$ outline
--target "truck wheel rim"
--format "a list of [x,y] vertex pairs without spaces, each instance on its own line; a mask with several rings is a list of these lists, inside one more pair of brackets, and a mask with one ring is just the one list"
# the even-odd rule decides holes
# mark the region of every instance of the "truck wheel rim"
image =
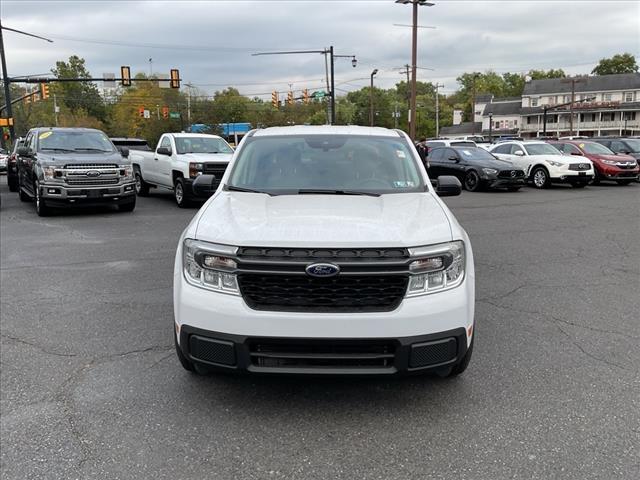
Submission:
[[140,175],[137,173],[136,172],[135,179],[135,183],[136,193],[138,193],[139,195],[142,186],[141,181]]
[[534,183],[537,187],[541,187],[545,184],[546,180],[546,176],[544,172],[540,170],[539,170],[535,172],[534,177]]
[[182,203],[183,199],[183,191],[181,183],[177,183],[175,189],[175,196],[176,200],[179,204]]
[[36,210],[39,211],[40,209],[40,193],[39,182],[36,182],[35,187],[35,192]]

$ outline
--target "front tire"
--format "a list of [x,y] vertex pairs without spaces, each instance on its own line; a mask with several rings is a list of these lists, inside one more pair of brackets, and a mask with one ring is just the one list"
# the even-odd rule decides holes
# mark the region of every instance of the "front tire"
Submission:
[[174,197],[179,208],[188,208],[191,203],[189,198],[186,192],[186,188],[185,183],[183,178],[176,178],[174,186]]
[[464,181],[464,186],[466,190],[472,192],[476,192],[480,190],[481,184],[481,180],[478,174],[475,170],[470,170],[465,174]]
[[135,189],[137,195],[143,197],[148,196],[149,192],[150,186],[149,184],[145,182],[139,169],[140,168],[135,168],[134,174],[135,180]]
[[17,192],[19,187],[16,179],[12,179],[14,180],[8,178],[7,183],[8,183],[8,187],[10,192]]
[[49,208],[46,204],[46,202],[41,195],[39,181],[36,180],[34,184],[35,200],[36,213],[41,217],[45,217],[51,214],[50,206]]
[[534,187],[540,189],[548,188],[550,184],[550,180],[548,171],[543,167],[537,167],[532,171],[531,177]]
[[32,200],[32,198],[27,195],[21,187],[19,184],[18,187],[19,199],[23,202],[31,202]]

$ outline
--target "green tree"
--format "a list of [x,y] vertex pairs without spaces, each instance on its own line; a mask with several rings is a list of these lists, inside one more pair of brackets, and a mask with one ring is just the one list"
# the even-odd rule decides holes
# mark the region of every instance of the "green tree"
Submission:
[[624,53],[622,54],[617,54],[610,58],[604,58],[600,60],[597,66],[590,72],[595,75],[603,75],[627,73],[633,73],[638,72],[639,68],[635,58],[631,53]]
[[542,70],[529,70],[528,76],[533,80],[543,79],[558,78],[566,78],[566,73],[561,69],[549,69],[548,71]]
[[[55,93],[60,96],[61,103],[65,105],[73,112],[80,110],[84,110],[87,114],[95,117],[100,120],[104,120],[106,116],[106,109],[102,98],[96,86],[91,81],[80,81],[78,82],[60,82],[55,85]],[[92,77],[85,67],[85,60],[75,55],[69,57],[68,62],[60,61],[56,62],[56,68],[51,70],[57,79],[87,79]]]

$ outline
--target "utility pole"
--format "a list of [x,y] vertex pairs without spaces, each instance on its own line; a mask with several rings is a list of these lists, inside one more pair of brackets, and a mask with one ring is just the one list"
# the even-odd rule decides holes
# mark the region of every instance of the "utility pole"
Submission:
[[473,73],[472,82],[472,94],[471,113],[472,131],[472,135],[475,135],[475,112],[476,90],[476,79],[478,75],[479,77],[479,73],[475,72]]
[[436,128],[435,135],[437,139],[439,136],[439,88],[444,88],[444,84],[442,84],[436,83],[435,88],[435,119],[436,124],[435,126]]
[[371,79],[370,86],[370,126],[374,127],[374,96],[373,92],[374,86],[374,80],[373,82],[374,76],[378,73],[378,69],[374,69],[370,75]]
[[560,82],[565,83],[571,83],[571,101],[569,107],[569,111],[570,129],[569,136],[573,136],[574,129],[573,128],[573,111],[575,100],[575,87],[576,83],[581,83],[585,80],[573,77],[569,79],[565,79]]
[[[3,33],[3,28],[1,24],[1,18],[0,20],[0,55],[1,59],[2,75],[5,98],[5,102],[7,113],[7,118],[10,119],[13,117],[10,94],[9,80],[7,71],[4,46]],[[11,124],[9,125],[10,137],[12,142],[15,137],[15,133],[14,126]],[[2,141],[4,144],[4,136],[2,136]]]
[[54,104],[54,114],[55,126],[58,126],[58,113],[59,109],[58,108],[56,95],[54,92],[53,96]]

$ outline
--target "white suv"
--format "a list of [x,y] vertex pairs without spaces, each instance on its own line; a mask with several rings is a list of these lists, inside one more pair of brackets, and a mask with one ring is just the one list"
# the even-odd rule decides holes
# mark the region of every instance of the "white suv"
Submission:
[[540,141],[505,141],[492,146],[489,151],[497,157],[501,159],[510,161],[520,168],[524,170],[536,188],[546,188],[552,183],[568,183],[577,188],[582,188],[592,181],[595,173],[592,162],[586,157],[567,156],[550,144]]
[[[220,185],[184,231],[177,249],[174,276],[174,311],[177,354],[183,366],[190,371],[217,370],[260,373],[327,374],[398,374],[434,372],[445,377],[464,372],[471,357],[474,334],[474,264],[469,238],[439,196],[460,194],[460,182],[452,177],[441,177],[432,185],[408,136],[399,130],[361,127],[295,126],[250,131],[241,142]],[[205,174],[193,181],[194,192],[206,194],[216,181]]]

